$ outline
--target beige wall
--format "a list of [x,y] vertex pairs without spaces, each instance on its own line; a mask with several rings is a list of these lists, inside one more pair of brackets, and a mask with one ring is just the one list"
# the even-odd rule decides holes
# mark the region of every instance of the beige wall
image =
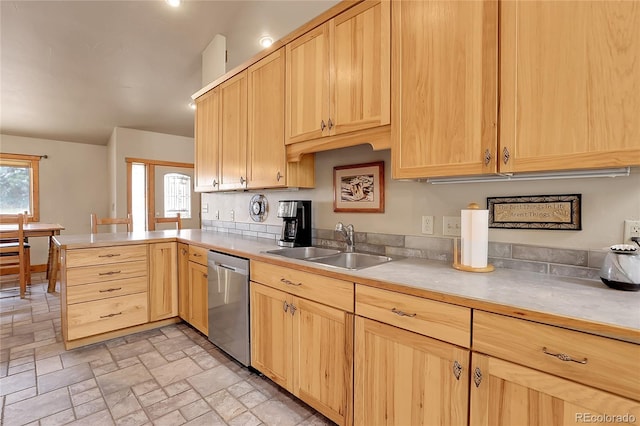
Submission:
[[150,160],[157,160],[190,163],[194,163],[194,139],[180,136],[116,127],[113,132],[109,142],[109,148],[113,165],[110,169],[109,180],[111,212],[110,217],[124,217],[127,212],[127,182],[125,158],[129,157]]
[[[622,240],[623,219],[640,219],[640,170],[634,169],[630,177],[574,179],[517,182],[434,185],[422,182],[390,180],[390,151],[375,152],[367,145],[316,154],[316,188],[312,190],[286,191],[262,191],[268,198],[270,212],[266,223],[280,226],[281,220],[276,217],[277,201],[285,199],[309,199],[313,201],[313,227],[331,230],[337,222],[353,223],[357,231],[412,235],[421,235],[421,215],[435,215],[434,236],[442,236],[442,216],[460,216],[460,210],[473,200],[486,207],[486,196],[502,196],[582,193],[583,231],[519,230],[490,229],[489,237],[492,242],[515,242],[553,247],[592,249],[605,247]],[[334,213],[332,182],[334,166],[369,162],[378,160],[385,161],[385,186],[386,208],[383,214],[349,213]],[[248,203],[253,193],[228,193],[224,194],[203,194],[202,202],[208,204],[209,212],[202,215],[203,219],[214,220],[216,210],[220,210],[220,219],[230,220],[230,210],[235,210],[235,220],[241,222],[251,222],[248,213]]]
[[[40,222],[59,223],[66,228],[63,234],[81,234],[90,232],[90,213],[95,212],[99,215],[106,215],[108,208],[108,198],[105,191],[107,187],[107,147],[60,141],[4,135],[0,135],[0,151],[10,153],[37,155],[45,155],[49,158],[40,160]],[[45,238],[33,238],[29,240],[32,245],[32,264],[46,264],[48,246]]]

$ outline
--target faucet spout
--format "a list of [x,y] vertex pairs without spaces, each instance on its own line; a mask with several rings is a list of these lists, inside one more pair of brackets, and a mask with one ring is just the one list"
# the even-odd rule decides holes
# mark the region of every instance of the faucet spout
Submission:
[[354,229],[354,225],[350,224],[345,227],[341,221],[336,224],[335,231],[340,232],[347,245],[346,250],[348,252],[355,252]]

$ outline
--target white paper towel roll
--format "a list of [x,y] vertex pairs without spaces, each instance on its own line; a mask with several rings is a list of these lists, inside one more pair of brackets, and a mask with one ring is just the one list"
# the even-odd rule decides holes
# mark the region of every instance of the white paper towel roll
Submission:
[[481,210],[476,203],[471,203],[468,208],[461,210],[461,264],[475,268],[483,268],[487,267],[488,250],[488,210]]

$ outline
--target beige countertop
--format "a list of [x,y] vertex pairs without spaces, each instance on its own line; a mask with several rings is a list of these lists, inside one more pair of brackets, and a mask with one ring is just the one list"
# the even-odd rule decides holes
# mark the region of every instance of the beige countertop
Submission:
[[557,325],[640,343],[640,292],[627,292],[611,289],[599,281],[497,268],[493,273],[473,273],[454,270],[449,263],[412,258],[406,258],[356,271],[351,271],[265,253],[278,247],[274,241],[199,230],[163,231],[72,235],[56,236],[55,240],[58,245],[67,250],[81,248],[155,242],[171,239],[253,259],[286,266],[400,292],[461,305]]

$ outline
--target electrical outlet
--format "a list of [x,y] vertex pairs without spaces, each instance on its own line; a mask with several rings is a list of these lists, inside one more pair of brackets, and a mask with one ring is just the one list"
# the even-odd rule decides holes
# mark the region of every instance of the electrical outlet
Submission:
[[633,237],[640,237],[640,220],[624,220],[624,237],[623,242],[626,244],[631,244],[634,242],[630,239]]
[[422,233],[425,234],[433,234],[433,232],[434,216],[422,216]]
[[233,222],[235,221],[235,214],[234,210],[230,210],[230,221]]
[[461,236],[461,221],[460,217],[454,216],[443,216],[443,235],[452,236]]
[[216,210],[214,214],[214,216],[215,220],[219,220],[220,218],[220,211],[218,210]]

